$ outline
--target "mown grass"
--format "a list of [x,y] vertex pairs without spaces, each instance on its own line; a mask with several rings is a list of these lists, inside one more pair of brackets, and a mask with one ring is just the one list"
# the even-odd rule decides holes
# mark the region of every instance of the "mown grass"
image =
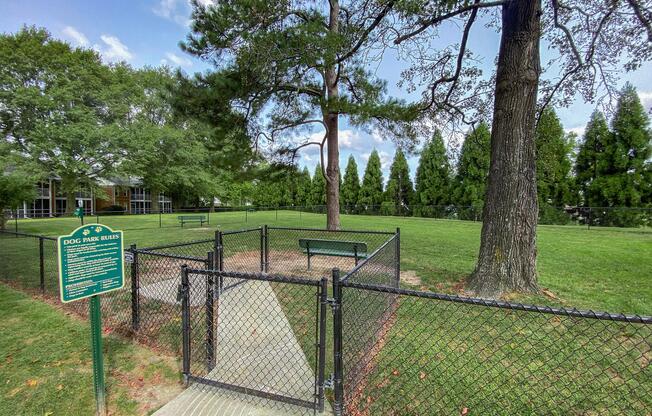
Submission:
[[[92,373],[92,360],[90,346],[90,328],[87,322],[67,315],[61,310],[4,285],[0,285],[0,338],[0,415],[85,415],[94,413],[95,407]],[[149,414],[180,391],[178,364],[175,359],[157,355],[144,348],[113,335],[104,335],[104,351],[109,411],[116,415]]]
[[[629,313],[652,314],[652,255],[652,229],[588,228],[576,226],[543,226],[538,228],[538,269],[540,286],[547,289],[547,295],[528,296],[516,295],[508,297],[513,300]],[[473,270],[479,246],[481,224],[476,222],[419,218],[342,215],[342,227],[352,229],[391,230],[401,227],[401,269],[414,271],[421,281],[420,288],[449,293],[460,291],[466,278]],[[141,247],[195,239],[212,238],[216,229],[231,230],[257,226],[265,224],[285,226],[325,227],[325,215],[292,211],[260,211],[247,213],[241,212],[213,213],[210,218],[211,223],[202,227],[179,228],[175,214],[162,215],[163,228],[158,228],[159,220],[158,215],[100,217],[100,222],[125,231],[125,244],[135,243]],[[20,231],[55,236],[69,232],[80,224],[76,218],[46,219],[20,220],[17,225]]]
[[[371,414],[454,414],[467,408],[474,414],[605,414],[618,413],[645,414],[652,405],[649,400],[651,390],[650,355],[651,334],[648,327],[632,330],[632,326],[599,324],[549,316],[499,311],[471,307],[458,309],[440,301],[402,299],[386,329],[365,343],[366,353],[374,356],[363,383],[359,399]],[[652,282],[649,273],[652,268],[652,232],[648,229],[586,228],[574,226],[540,226],[538,230],[538,269],[540,286],[546,290],[537,295],[507,294],[507,300],[540,304],[647,315],[652,314]],[[401,269],[415,272],[421,282],[401,283],[407,287],[459,294],[473,269],[478,251],[481,223],[432,219],[342,215],[342,227],[350,229],[392,230],[401,227]],[[243,212],[212,214],[210,226],[182,228],[175,224],[176,215],[163,216],[163,228],[158,228],[158,215],[112,218],[111,227],[124,230],[126,243],[137,243],[139,247],[212,237],[216,228],[228,230],[266,225],[324,227],[324,215],[282,211],[248,213],[245,221]],[[314,333],[306,325],[313,303],[291,291],[279,292],[280,286],[275,284],[275,291],[308,357],[314,356]],[[69,232],[80,223],[74,219],[20,220],[20,231],[57,235]],[[356,314],[351,303],[348,336],[355,336],[354,325],[367,325],[366,331],[377,330],[374,316],[365,317],[363,308]],[[4,270],[20,267],[20,261],[35,261],[29,250],[15,250],[12,254],[17,261]],[[328,313],[327,376],[331,371],[331,317]],[[257,249],[256,240],[243,235],[236,238],[250,249]],[[360,341],[345,336],[345,350]],[[22,268],[14,273],[24,277],[35,270]],[[361,300],[361,305],[369,305],[373,297]],[[348,356],[350,361],[360,357]]]

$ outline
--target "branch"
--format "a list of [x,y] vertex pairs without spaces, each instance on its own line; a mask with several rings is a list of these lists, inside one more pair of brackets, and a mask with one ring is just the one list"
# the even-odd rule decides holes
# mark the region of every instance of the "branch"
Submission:
[[310,120],[305,120],[299,121],[286,125],[272,129],[271,134],[271,140],[273,143],[275,136],[277,132],[296,127],[303,125],[314,123],[319,123],[323,125],[326,130],[328,128],[327,127],[323,120],[315,119],[308,119]]
[[[478,12],[478,8],[472,8],[471,15],[465,25],[456,63],[456,68],[453,76],[445,77],[443,76],[436,80],[431,87],[431,99],[429,104],[421,110],[429,110],[435,102],[435,92],[440,83],[451,83],[449,90],[443,103],[447,103],[455,88],[461,72],[469,34]],[[480,0],[476,0],[475,4],[479,4]]]
[[628,0],[628,2],[634,11],[635,15],[647,31],[648,39],[649,42],[652,42],[652,25],[651,21],[652,17],[649,10],[647,10],[648,16],[645,15],[638,0]]
[[553,11],[554,21],[555,26],[563,31],[574,55],[580,66],[583,66],[583,61],[574,41],[574,39],[570,31],[564,24],[560,23],[558,19],[558,15],[559,5],[558,0],[552,0]]
[[353,47],[346,53],[338,58],[338,59],[334,62],[338,64],[346,60],[355,54],[364,43],[367,39],[369,35],[381,22],[393,7],[395,3],[395,0],[390,0],[375,18],[373,22],[365,29],[361,36]]
[[421,25],[418,29],[398,37],[394,40],[394,44],[398,44],[419,34],[426,30],[430,27],[443,21],[472,10],[477,10],[481,8],[488,8],[501,6],[509,2],[511,0],[501,0],[497,1],[493,1],[485,3],[480,3],[477,0],[474,4],[467,6],[461,8],[443,15],[435,16],[420,23]]
[[320,98],[322,98],[322,94],[321,91],[308,87],[295,86],[291,85],[281,84],[274,87],[275,90],[280,91],[284,91],[300,93]]

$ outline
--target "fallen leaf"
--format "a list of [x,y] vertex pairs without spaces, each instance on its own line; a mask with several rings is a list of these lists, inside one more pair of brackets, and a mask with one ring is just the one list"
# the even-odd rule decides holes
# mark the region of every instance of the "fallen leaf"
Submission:
[[468,414],[469,410],[467,409],[469,408],[465,407],[463,408],[462,409],[460,415],[463,416],[469,415]]
[[419,379],[422,380],[426,378],[426,373],[422,371],[419,374]]
[[38,380],[34,379],[28,379],[26,383],[29,387],[36,387],[38,384]]
[[395,368],[392,372],[392,375],[397,376],[399,375],[399,371],[396,369]]

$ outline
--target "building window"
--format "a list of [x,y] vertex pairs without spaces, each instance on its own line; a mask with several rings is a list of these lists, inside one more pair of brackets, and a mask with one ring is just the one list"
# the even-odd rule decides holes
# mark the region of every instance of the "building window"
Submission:
[[172,211],[172,202],[171,198],[166,196],[162,193],[160,193],[159,196],[159,204],[161,212],[167,213],[171,213]]
[[50,186],[49,182],[40,182],[37,186],[37,197],[32,203],[28,205],[28,209],[27,216],[34,218],[35,217],[46,217],[50,216]]
[[137,214],[141,214],[151,212],[151,195],[149,191],[143,188],[131,188],[131,198],[130,203],[131,209],[131,213]]

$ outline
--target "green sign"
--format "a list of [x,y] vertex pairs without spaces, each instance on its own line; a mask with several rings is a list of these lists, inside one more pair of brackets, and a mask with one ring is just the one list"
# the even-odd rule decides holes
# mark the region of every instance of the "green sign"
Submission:
[[74,214],[76,216],[80,218],[81,218],[85,215],[84,214],[83,208],[79,207],[75,209]]
[[69,235],[58,237],[58,248],[60,295],[62,302],[69,302],[80,299],[122,288],[124,284],[124,274],[123,239],[122,231],[114,231],[108,227],[100,224],[90,224],[78,228]]

